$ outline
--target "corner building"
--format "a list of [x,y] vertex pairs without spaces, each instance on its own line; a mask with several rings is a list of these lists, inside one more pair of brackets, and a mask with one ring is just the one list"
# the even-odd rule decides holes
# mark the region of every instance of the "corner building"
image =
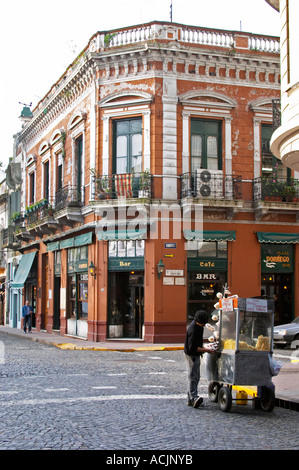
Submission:
[[[20,255],[11,275],[11,311],[16,313],[27,296],[34,307],[34,325],[36,329],[100,341],[133,338],[155,343],[183,342],[187,325],[198,308],[213,309],[217,294],[226,282],[232,292],[242,296],[277,296],[276,322],[291,320],[298,309],[298,265],[297,178],[270,153],[269,143],[273,130],[273,101],[280,96],[279,39],[239,32],[199,28],[173,23],[152,22],[144,25],[95,34],[82,52],[39,103],[26,119],[17,137],[16,159],[21,167],[22,181],[20,188],[21,219],[13,222],[13,233]],[[18,316],[15,326],[22,325]]]

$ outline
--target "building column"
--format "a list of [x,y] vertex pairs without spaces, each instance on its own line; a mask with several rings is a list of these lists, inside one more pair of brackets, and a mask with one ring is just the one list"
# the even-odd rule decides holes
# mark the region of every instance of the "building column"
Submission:
[[177,104],[178,100],[177,93],[177,87],[176,78],[169,78],[164,79],[163,88],[163,95],[162,99],[163,105],[163,169],[162,167],[163,175],[163,199],[169,200],[177,200]]

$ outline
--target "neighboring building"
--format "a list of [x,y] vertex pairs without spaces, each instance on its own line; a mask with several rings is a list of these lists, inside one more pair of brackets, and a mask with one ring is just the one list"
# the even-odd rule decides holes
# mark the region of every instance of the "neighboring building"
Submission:
[[5,205],[3,208],[5,211],[4,223],[1,232],[1,246],[3,255],[5,258],[5,319],[4,323],[15,328],[20,325],[20,314],[23,303],[23,290],[15,289],[11,289],[11,283],[14,278],[18,265],[22,255],[18,250],[21,246],[21,241],[16,238],[15,233],[16,224],[21,223],[22,217],[21,210],[22,172],[20,159],[21,155],[16,156],[16,152],[18,145],[18,135],[14,135],[14,141],[13,158],[11,158],[6,170],[5,185]]
[[[148,342],[183,342],[187,324],[200,306],[212,312],[217,293],[227,283],[232,293],[244,297],[277,294],[277,322],[291,321],[299,305],[299,297],[295,287],[298,282],[298,190],[290,172],[270,153],[269,144],[272,132],[272,102],[280,96],[279,44],[277,38],[240,32],[206,29],[172,23],[152,22],[147,24],[95,34],[82,52],[34,109],[18,135],[16,158],[22,167],[21,220],[14,220],[14,235],[19,242],[22,255],[10,286],[18,303],[27,297],[36,306],[34,324],[37,330],[57,331],[95,341],[119,338],[138,338]],[[203,244],[200,220],[203,214]],[[22,325],[18,316],[17,327]]]
[[292,169],[299,171],[299,61],[298,57],[299,41],[298,18],[299,20],[299,4],[298,0],[265,0],[280,13],[281,32],[280,36],[281,48],[281,124],[274,134],[271,141],[271,150],[276,157],[281,159],[283,164]]
[[[6,228],[8,225],[7,217],[8,201],[8,190],[5,178],[3,174],[3,178],[0,184],[0,325],[4,325],[5,311],[5,305],[6,267],[7,255],[6,251],[2,247],[4,246],[7,229]],[[2,171],[0,168],[0,174]]]

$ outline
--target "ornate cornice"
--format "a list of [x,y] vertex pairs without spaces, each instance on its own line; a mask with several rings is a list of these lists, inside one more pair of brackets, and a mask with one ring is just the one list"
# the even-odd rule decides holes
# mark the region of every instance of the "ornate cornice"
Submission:
[[93,85],[95,80],[95,70],[93,62],[85,60],[79,64],[57,83],[40,103],[34,111],[32,120],[25,125],[20,133],[20,141],[29,141],[33,139],[47,128],[55,119],[61,115],[79,98],[80,98],[89,87]]

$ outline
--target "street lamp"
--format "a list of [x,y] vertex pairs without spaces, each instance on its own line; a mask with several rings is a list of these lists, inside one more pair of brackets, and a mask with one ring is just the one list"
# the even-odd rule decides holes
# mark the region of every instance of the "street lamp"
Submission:
[[158,279],[160,279],[164,271],[165,267],[165,266],[162,261],[162,260],[161,258],[157,266],[158,275]]
[[92,277],[96,278],[95,267],[92,261],[91,260],[89,267],[89,273]]

